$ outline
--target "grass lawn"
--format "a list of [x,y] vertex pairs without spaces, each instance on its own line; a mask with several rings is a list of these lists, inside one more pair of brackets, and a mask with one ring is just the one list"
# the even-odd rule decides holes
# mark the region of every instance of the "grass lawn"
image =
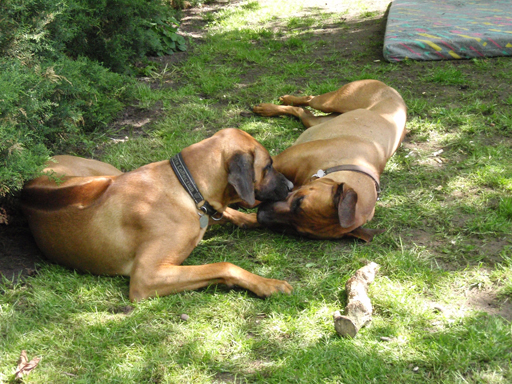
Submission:
[[[98,139],[93,155],[126,171],[167,157],[225,127],[237,127],[250,133],[275,155],[293,143],[303,129],[299,121],[289,117],[263,118],[249,112],[252,106],[261,102],[275,102],[283,94],[320,94],[357,79],[374,78],[391,85],[401,93],[409,108],[407,139],[388,164],[381,180],[383,190],[374,218],[367,227],[387,229],[368,244],[354,240],[318,241],[289,237],[263,230],[244,231],[230,226],[209,228],[202,242],[185,262],[189,265],[228,261],[263,276],[286,280],[295,287],[292,295],[260,299],[245,291],[218,286],[135,303],[128,301],[128,278],[100,277],[76,272],[41,261],[37,274],[17,282],[4,280],[0,287],[0,383],[11,382],[21,349],[43,360],[26,379],[27,383],[467,383],[512,383],[512,80],[512,61],[509,57],[459,61],[386,63],[381,56],[388,1],[246,0],[192,11],[208,32],[200,39],[191,39],[189,53],[178,62],[167,58],[138,86],[132,112],[151,122],[141,127],[117,125],[116,140]],[[369,260],[382,265],[369,291],[374,308],[373,322],[354,339],[342,339],[334,332],[332,313],[346,306],[345,281]]]

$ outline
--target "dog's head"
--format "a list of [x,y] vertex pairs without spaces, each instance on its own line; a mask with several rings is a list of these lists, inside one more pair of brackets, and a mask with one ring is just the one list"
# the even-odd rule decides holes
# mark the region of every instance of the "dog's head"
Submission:
[[242,130],[223,130],[229,132],[230,140],[230,146],[236,146],[235,149],[227,151],[230,155],[226,162],[228,175],[228,183],[232,187],[243,202],[250,206],[254,206],[257,201],[276,201],[285,199],[289,192],[293,188],[293,184],[273,168],[273,161],[267,150],[251,136]]
[[260,205],[257,218],[259,223],[275,231],[320,239],[332,239],[347,236],[356,237],[369,242],[376,233],[380,233],[382,231],[360,228],[368,219],[357,212],[358,195],[355,190],[343,183],[339,184],[328,178],[321,178],[302,186],[289,194],[284,201],[268,202]]

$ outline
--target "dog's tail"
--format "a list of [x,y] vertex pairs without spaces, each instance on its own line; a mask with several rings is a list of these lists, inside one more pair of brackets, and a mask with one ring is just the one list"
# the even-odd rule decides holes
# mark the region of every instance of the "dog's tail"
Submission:
[[71,206],[76,206],[84,208],[92,204],[101,197],[114,181],[114,177],[110,176],[94,177],[62,177],[59,181],[63,181],[59,184],[57,181],[46,176],[42,176],[28,183],[23,189],[21,195],[22,208],[50,211],[57,210]]

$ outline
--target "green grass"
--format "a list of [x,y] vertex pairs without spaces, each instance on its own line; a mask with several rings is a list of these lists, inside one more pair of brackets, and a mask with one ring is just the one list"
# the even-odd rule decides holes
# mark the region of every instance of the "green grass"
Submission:
[[[387,3],[358,1],[346,9],[323,9],[325,2],[283,1],[240,2],[203,16],[209,32],[204,43],[191,46],[188,61],[154,71],[149,84],[137,86],[134,105],[142,111],[161,110],[144,135],[129,134],[126,141],[101,145],[100,157],[125,171],[167,157],[225,127],[238,127],[250,133],[275,155],[293,143],[304,128],[293,118],[264,118],[242,114],[259,102],[276,102],[279,95],[295,93],[317,94],[333,90],[349,81],[366,78],[380,79],[398,89],[409,106],[408,138],[389,163],[381,179],[384,189],[369,227],[388,230],[368,244],[351,240],[317,241],[287,237],[264,230],[245,231],[229,226],[211,228],[185,264],[202,264],[227,260],[259,275],[287,280],[295,287],[292,296],[277,296],[262,300],[245,291],[217,286],[131,304],[128,300],[128,279],[86,275],[42,262],[36,275],[17,283],[3,281],[0,290],[0,383],[10,383],[21,349],[43,360],[27,379],[27,383],[453,383],[507,383],[512,381],[512,338],[510,322],[496,313],[510,314],[512,294],[512,110],[512,63],[509,58],[445,62],[409,62],[392,65],[381,60],[381,48],[373,42],[380,37],[351,38],[362,28],[371,29],[382,20]],[[368,260],[382,265],[369,293],[374,307],[373,323],[352,340],[341,339],[334,331],[332,313],[346,306],[345,282]],[[344,40],[351,53],[332,45]]]

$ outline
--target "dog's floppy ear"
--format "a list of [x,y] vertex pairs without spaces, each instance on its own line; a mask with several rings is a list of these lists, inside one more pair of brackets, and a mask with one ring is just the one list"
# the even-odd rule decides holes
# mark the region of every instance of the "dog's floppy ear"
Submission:
[[386,231],[383,229],[371,229],[367,228],[359,227],[350,232],[344,235],[349,236],[360,239],[366,242],[371,242],[374,236],[382,233]]
[[254,158],[249,154],[240,152],[233,155],[229,162],[229,168],[228,181],[235,189],[241,199],[251,206],[255,205],[255,196],[254,185],[255,173],[253,167]]
[[334,201],[337,201],[338,215],[340,224],[342,228],[349,228],[355,224],[356,217],[355,213],[357,200],[358,198],[357,193],[351,188],[345,186],[342,182],[338,187],[336,192]]

